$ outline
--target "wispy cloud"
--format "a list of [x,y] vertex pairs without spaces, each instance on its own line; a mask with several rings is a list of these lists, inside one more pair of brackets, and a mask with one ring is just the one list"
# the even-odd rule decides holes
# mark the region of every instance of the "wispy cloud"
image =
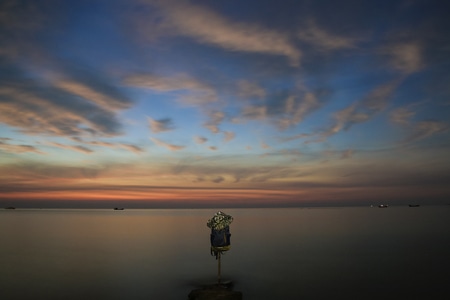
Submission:
[[332,135],[337,133],[344,129],[348,129],[354,124],[365,122],[369,119],[369,115],[367,113],[359,112],[357,111],[358,103],[354,103],[346,108],[335,113],[334,116],[335,122],[333,126],[326,130],[325,135],[326,136]]
[[158,133],[168,131],[170,131],[174,129],[173,121],[169,118],[166,118],[158,120],[153,119],[149,117],[148,118],[150,129],[153,133]]
[[417,114],[408,107],[401,107],[391,111],[390,116],[390,120],[394,123],[402,125],[408,125],[410,122],[411,118],[412,118]]
[[278,127],[282,129],[286,129],[303,121],[303,120],[308,114],[317,109],[321,106],[321,104],[313,93],[307,92],[303,98],[299,99],[293,96],[286,98],[284,115],[279,121]]
[[195,135],[194,140],[197,144],[203,144],[209,140],[205,137],[200,136],[196,136]]
[[219,176],[215,177],[213,180],[212,178],[212,182],[216,183],[220,183],[226,180],[225,179],[225,178],[221,176]]
[[118,148],[122,148],[134,153],[138,154],[144,152],[145,152],[145,150],[138,146],[130,144],[122,143],[113,143],[102,141],[86,141],[78,137],[75,137],[71,138],[73,141],[87,145],[97,146],[97,147]]
[[321,107],[322,103],[318,100],[316,95],[311,92],[308,92],[297,95],[285,95],[284,93],[280,95],[272,95],[267,104],[257,104],[244,106],[241,111],[241,118],[253,120],[270,120],[274,122],[279,129],[284,130],[292,126],[294,126],[302,122],[306,116]]
[[238,83],[238,95],[242,98],[246,99],[250,99],[254,98],[261,99],[265,98],[266,94],[266,93],[265,89],[258,85],[257,83],[248,81],[249,80],[240,80]]
[[72,150],[75,151],[86,154],[90,154],[94,152],[94,151],[84,146],[78,145],[69,145],[53,142],[52,142],[48,144],[59,148]]
[[351,158],[354,154],[354,150],[352,149],[347,149],[343,151],[341,155],[341,159],[346,159]]
[[424,62],[422,56],[422,48],[421,44],[417,41],[396,41],[382,48],[381,52],[389,57],[389,62],[392,67],[397,70],[407,75],[415,72],[419,70],[424,66]]
[[0,139],[0,151],[2,151],[10,153],[23,153],[30,152],[40,154],[44,154],[46,153],[42,151],[35,147],[31,145],[15,144],[8,143],[6,139]]
[[52,3],[41,3],[39,6],[32,2],[22,1],[0,1],[0,30],[2,38],[0,50],[0,55],[11,59],[15,59],[19,57],[23,54],[27,54],[28,57],[36,55],[36,51],[40,53],[41,49],[37,49],[35,41],[37,32],[44,27],[45,22],[49,19],[49,15],[53,10],[51,9]]
[[447,131],[450,129],[450,125],[446,122],[438,121],[422,121],[413,125],[412,133],[406,138],[404,142],[413,142],[427,138],[428,138],[436,134],[442,133]]
[[159,76],[152,74],[134,74],[136,75],[131,75],[124,78],[124,82],[129,85],[134,86],[147,88],[159,91],[161,91],[188,90],[204,91],[211,92],[211,87],[197,80],[186,75],[178,75],[171,77],[165,77]]
[[210,119],[206,121],[203,126],[209,130],[213,133],[218,133],[220,132],[219,125],[221,124],[225,117],[225,115],[223,112],[219,111],[212,111],[208,114],[209,118]]
[[312,45],[317,49],[323,51],[327,51],[343,49],[347,49],[354,48],[359,40],[358,39],[344,36],[340,36],[334,33],[328,31],[323,28],[319,27],[315,21],[309,20],[306,24],[305,28],[302,28],[298,33],[298,37],[299,39]]
[[[25,134],[44,134],[58,136],[82,136],[86,135],[109,136],[115,136],[121,134],[121,124],[115,112],[102,106],[107,106],[106,101],[100,106],[94,101],[83,99],[77,95],[46,82],[30,80],[20,69],[12,68],[14,76],[4,80],[0,88],[0,120],[9,126],[18,128]],[[1,72],[8,72],[11,68],[7,68]],[[131,104],[125,100],[124,106]],[[97,91],[96,96],[100,95],[101,91]],[[107,101],[106,95],[103,100]]]
[[365,122],[371,119],[373,116],[386,108],[388,102],[400,81],[396,80],[377,87],[370,92],[361,100],[352,104],[349,106],[339,111],[334,114],[334,124],[326,130],[324,131],[323,136],[331,136],[343,130],[347,130],[356,124]]
[[180,74],[169,77],[158,76],[153,74],[134,74],[136,75],[131,75],[124,78],[124,83],[130,86],[145,88],[161,92],[183,91],[186,93],[178,99],[185,104],[196,105],[196,104],[209,103],[217,101],[217,94],[213,87],[190,76],[184,74]]
[[[229,19],[222,15],[204,6],[194,4],[183,1],[158,1],[157,4],[162,11],[165,18],[162,19],[165,23],[164,29],[170,28],[173,34],[178,34],[191,37],[198,42],[217,46],[227,50],[275,55],[285,56],[289,60],[291,65],[298,66],[300,61],[301,53],[286,34],[254,24]],[[152,24],[147,24],[148,29],[152,27]]]
[[224,141],[227,142],[228,142],[234,139],[235,137],[235,133],[230,131],[225,131],[223,132],[224,136]]
[[243,118],[250,119],[258,120],[262,120],[266,119],[268,114],[267,111],[268,109],[266,105],[250,105],[242,108],[241,114]]
[[56,88],[66,91],[70,94],[80,97],[87,101],[91,102],[102,109],[116,111],[129,108],[134,104],[132,100],[127,97],[125,93],[123,93],[121,89],[117,87],[115,82],[100,71],[86,67],[80,64],[65,61],[63,62],[55,62],[56,66],[55,67],[56,71],[49,73],[46,77],[50,84]]
[[176,151],[181,150],[185,148],[185,146],[171,144],[167,143],[155,138],[150,137],[150,140],[154,142],[156,145],[164,147],[172,151]]
[[261,142],[260,145],[262,149],[267,149],[271,148],[269,145],[264,142]]
[[145,150],[140,147],[135,145],[130,144],[120,143],[119,146],[120,147],[125,149],[131,152],[138,154],[145,152],[143,151]]
[[280,141],[285,142],[287,142],[299,139],[306,138],[311,136],[311,134],[304,133],[300,133],[302,134],[299,134],[292,136],[280,138]]
[[59,88],[68,92],[71,94],[79,96],[87,100],[92,102],[101,107],[108,110],[119,110],[129,108],[132,103],[125,98],[119,98],[118,96],[111,93],[103,92],[97,90],[93,87],[87,85],[83,83],[70,80],[60,80],[55,82],[54,83],[55,87]]
[[401,79],[396,79],[381,85],[375,88],[366,95],[362,100],[361,104],[363,109],[367,111],[369,115],[380,112],[386,108],[395,90],[401,82]]

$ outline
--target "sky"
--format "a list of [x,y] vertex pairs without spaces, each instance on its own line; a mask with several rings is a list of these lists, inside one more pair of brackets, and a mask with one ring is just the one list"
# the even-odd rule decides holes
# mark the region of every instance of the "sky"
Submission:
[[271,1],[257,0],[117,0],[32,0],[28,1],[4,0],[0,2],[0,206],[31,207],[275,207],[316,205],[448,204],[450,199],[450,25],[449,2],[426,0],[370,1],[298,0]]

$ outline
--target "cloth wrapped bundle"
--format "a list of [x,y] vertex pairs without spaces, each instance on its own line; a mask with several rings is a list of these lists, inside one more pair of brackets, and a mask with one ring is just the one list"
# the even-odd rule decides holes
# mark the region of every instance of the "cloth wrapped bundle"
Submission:
[[210,242],[211,240],[211,254],[217,257],[221,253],[230,249],[230,239],[231,235],[229,230],[229,226],[233,220],[231,216],[219,211],[207,222],[207,226],[211,229]]
[[207,226],[215,230],[221,230],[228,226],[232,223],[233,219],[233,217],[224,213],[220,211],[216,213],[215,214],[207,223]]

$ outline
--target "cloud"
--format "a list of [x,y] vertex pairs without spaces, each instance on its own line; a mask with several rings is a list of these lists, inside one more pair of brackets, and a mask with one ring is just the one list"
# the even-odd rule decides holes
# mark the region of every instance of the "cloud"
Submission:
[[296,149],[283,149],[285,150],[280,150],[279,153],[284,156],[292,156],[296,157],[299,156],[303,154],[300,150]]
[[267,111],[268,110],[267,106],[263,105],[250,105],[252,106],[247,106],[242,109],[241,114],[244,118],[260,120],[265,120],[268,114]]
[[[73,189],[84,189],[78,185],[77,187],[65,185],[65,183],[70,183],[75,182],[79,179],[87,179],[97,178],[103,174],[109,168],[124,169],[123,165],[114,165],[106,167],[98,165],[95,167],[71,166],[67,166],[59,164],[52,164],[36,161],[31,161],[23,160],[20,162],[0,165],[0,174],[9,174],[9,184],[0,185],[1,191],[10,191],[14,193],[18,191],[35,192],[43,192],[45,193],[57,190],[66,192]],[[2,178],[2,180],[7,178]]]
[[266,94],[266,91],[256,83],[245,80],[240,80],[238,83],[238,95],[243,98],[256,98],[260,99],[265,98]]
[[[292,43],[286,34],[268,28],[264,28],[255,24],[244,23],[229,19],[203,6],[188,3],[187,1],[157,1],[157,5],[161,10],[163,17],[159,20],[165,23],[164,30],[170,28],[173,34],[177,34],[190,37],[201,43],[217,46],[227,50],[245,52],[284,56],[289,60],[291,65],[298,66],[300,61],[301,53],[299,49]],[[153,24],[147,24],[147,28],[152,28]]]
[[302,134],[298,134],[293,136],[280,138],[281,141],[283,142],[287,142],[303,138],[306,138],[311,136],[311,134],[301,133]]
[[101,107],[108,110],[120,110],[128,108],[131,106],[131,102],[125,98],[121,98],[116,95],[114,95],[105,91],[101,91],[97,90],[93,87],[80,82],[78,82],[71,80],[60,80],[55,82],[54,83],[55,87],[65,90],[70,93],[81,97],[87,100],[92,102]]
[[138,154],[146,151],[140,147],[135,145],[123,143],[113,143],[101,141],[84,141],[80,138],[76,137],[71,139],[75,141],[84,144],[90,145],[103,147],[114,148],[122,148],[134,153]]
[[415,116],[417,114],[413,111],[412,111],[407,107],[401,107],[391,111],[390,116],[390,120],[394,123],[402,125],[408,125],[410,122],[411,118]]
[[6,141],[10,139],[0,139],[0,151],[2,151],[10,153],[24,153],[28,152],[40,154],[46,154],[46,153],[31,145],[21,145],[11,144]]
[[170,77],[164,77],[151,74],[137,74],[128,76],[123,79],[124,83],[130,86],[145,88],[161,92],[166,92],[181,91],[186,93],[178,99],[185,104],[195,105],[205,103],[217,102],[217,94],[213,87],[187,75],[181,74]]
[[227,142],[228,142],[234,139],[235,137],[235,133],[233,132],[227,131],[222,132],[224,133],[224,141]]
[[404,142],[413,142],[424,139],[428,138],[436,134],[442,133],[447,131],[450,129],[450,125],[448,123],[440,121],[422,121],[417,123],[413,126],[412,133],[406,138]]
[[261,142],[260,145],[262,149],[267,149],[271,148],[269,145],[264,142]]
[[171,119],[169,118],[162,119],[158,120],[153,119],[149,117],[148,118],[148,119],[151,131],[154,133],[158,133],[168,131],[170,131],[174,129],[173,123]]
[[351,149],[347,149],[343,151],[341,157],[341,159],[346,159],[350,158],[354,155],[354,151]]
[[339,111],[334,114],[335,124],[327,130],[324,135],[326,136],[333,135],[339,132],[344,129],[346,130],[350,128],[354,124],[361,123],[367,121],[371,117],[367,113],[359,112],[357,111],[358,107],[358,103],[355,103],[340,111]]
[[248,105],[242,108],[241,115],[244,119],[257,120],[262,120],[271,119],[281,131],[288,128],[296,125],[302,122],[305,117],[322,106],[322,103],[318,100],[316,95],[312,92],[305,92],[298,95],[284,93],[275,94],[271,96],[267,104],[262,104]]
[[199,136],[195,136],[194,139],[194,141],[198,144],[203,144],[208,141],[208,139],[204,137]]
[[299,31],[297,35],[299,39],[312,45],[316,47],[316,49],[323,51],[328,51],[344,49],[348,49],[355,48],[358,41],[358,39],[343,36],[339,36],[333,33],[329,32],[318,26],[313,20],[309,20],[307,23],[305,28]]
[[224,119],[225,118],[225,114],[223,112],[219,111],[213,111],[209,112],[209,120],[205,122],[203,126],[208,129],[213,133],[219,133],[220,131],[219,127],[218,127]]
[[214,178],[213,177],[212,182],[216,183],[220,183],[224,181],[225,179],[225,178],[221,176],[218,176]]
[[184,146],[169,144],[158,139],[150,137],[151,142],[152,141],[159,146],[165,147],[166,148],[172,151],[176,151],[181,150],[185,148],[185,146]]
[[102,73],[84,66],[79,63],[66,61],[60,62],[54,67],[58,70],[46,76],[50,83],[55,87],[82,98],[95,104],[95,105],[104,109],[113,111],[126,109],[131,107],[133,103],[115,84],[110,78],[105,77]]
[[58,136],[81,136],[85,135],[108,136],[115,136],[121,134],[120,130],[122,126],[113,110],[107,109],[68,91],[52,86],[51,82],[35,81],[26,76],[22,70],[3,64],[0,73],[0,78],[4,73],[11,76],[2,79],[2,84],[0,88],[0,121],[8,126],[19,128],[21,132],[32,135],[43,134]]
[[127,150],[137,154],[143,153],[145,151],[140,147],[135,145],[129,144],[120,143],[119,146]]
[[90,145],[106,147],[115,147],[116,145],[112,143],[108,142],[100,141],[84,141],[80,138],[73,138],[71,139],[77,142],[86,144]]
[[361,103],[361,108],[367,111],[370,115],[381,111],[385,109],[393,93],[398,86],[401,80],[394,80],[384,84],[383,84],[375,88],[366,95],[363,99]]
[[75,151],[86,154],[90,154],[94,152],[94,151],[86,147],[79,145],[67,145],[59,143],[53,142],[48,144],[59,148],[72,150]]
[[286,129],[294,125],[296,125],[302,122],[306,115],[319,108],[321,105],[320,103],[314,94],[310,92],[306,92],[303,98],[299,99],[293,96],[291,96],[286,99],[284,116],[280,119],[278,125],[280,129]]
[[389,60],[391,67],[405,74],[410,74],[419,71],[424,65],[422,54],[422,47],[420,43],[416,41],[399,41],[391,44],[382,48],[381,52],[384,54],[389,56]]
[[386,84],[380,85],[371,91],[361,100],[352,104],[349,106],[339,111],[334,114],[334,124],[323,132],[323,136],[331,136],[341,131],[350,129],[353,125],[366,122],[372,118],[377,113],[385,109],[389,100],[399,83],[397,79]]
[[124,82],[129,85],[134,86],[146,88],[164,92],[178,90],[188,90],[207,91],[211,91],[211,87],[186,75],[179,75],[172,77],[163,77],[152,74],[137,74],[135,75],[131,75],[125,78],[124,77]]
[[40,30],[52,20],[54,22],[59,18],[54,13],[52,1],[46,1],[37,5],[32,1],[20,1],[8,0],[6,1],[0,1],[0,34],[1,38],[0,43],[0,56],[4,56],[10,59],[16,59],[22,56],[29,58],[41,54],[42,49],[36,46],[36,41]]

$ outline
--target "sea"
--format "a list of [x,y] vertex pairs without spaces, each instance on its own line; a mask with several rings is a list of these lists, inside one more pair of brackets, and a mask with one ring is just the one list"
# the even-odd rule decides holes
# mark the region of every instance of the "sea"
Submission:
[[[234,218],[231,227],[231,249],[220,258],[220,282],[232,284],[233,290],[241,292],[244,300],[280,299],[450,299],[450,206],[391,206],[387,208],[367,207],[274,208],[222,209]],[[0,300],[25,299],[93,299],[100,300],[187,299],[191,290],[217,283],[219,272],[218,260],[210,253],[210,230],[205,223],[220,209],[126,209],[122,210],[104,209],[0,209]]]

